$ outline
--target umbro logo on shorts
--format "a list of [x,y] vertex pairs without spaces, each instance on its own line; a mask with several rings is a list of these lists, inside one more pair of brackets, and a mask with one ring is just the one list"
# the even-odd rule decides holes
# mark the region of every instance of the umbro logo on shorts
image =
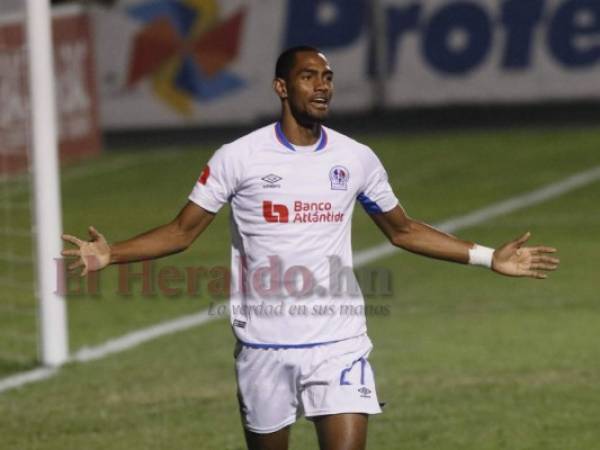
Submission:
[[370,398],[370,395],[372,391],[366,387],[362,386],[364,387],[359,388],[358,391],[361,395],[362,398]]

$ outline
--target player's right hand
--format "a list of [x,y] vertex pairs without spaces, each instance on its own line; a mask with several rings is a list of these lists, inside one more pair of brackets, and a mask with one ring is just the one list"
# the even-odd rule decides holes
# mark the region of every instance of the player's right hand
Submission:
[[92,225],[88,230],[91,238],[90,241],[84,241],[74,236],[66,234],[62,234],[62,239],[66,242],[72,243],[78,247],[77,249],[68,249],[61,252],[62,256],[69,257],[77,257],[77,260],[69,265],[68,269],[72,271],[82,267],[81,277],[86,276],[89,271],[98,271],[110,264],[111,252],[110,246],[103,235],[96,230]]

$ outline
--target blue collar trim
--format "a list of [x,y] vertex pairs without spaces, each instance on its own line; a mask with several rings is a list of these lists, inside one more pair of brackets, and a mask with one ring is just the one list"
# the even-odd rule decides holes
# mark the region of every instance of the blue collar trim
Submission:
[[[282,129],[281,122],[278,121],[275,125],[275,133],[277,138],[279,142],[287,148],[293,151],[297,151],[296,150],[293,145],[289,141],[285,135]],[[326,132],[324,128],[320,127],[320,139],[315,151],[321,150],[325,148],[328,142],[328,137]]]
[[328,142],[328,136],[324,128],[321,125],[320,130],[321,132],[320,141],[315,151],[317,151],[321,150],[325,148]]

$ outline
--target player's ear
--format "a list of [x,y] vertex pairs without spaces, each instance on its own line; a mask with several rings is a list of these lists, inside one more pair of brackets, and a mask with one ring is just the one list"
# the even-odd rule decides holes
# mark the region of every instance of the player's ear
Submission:
[[287,94],[287,88],[285,80],[281,78],[275,78],[273,82],[273,88],[276,93],[281,100],[286,99],[288,95]]

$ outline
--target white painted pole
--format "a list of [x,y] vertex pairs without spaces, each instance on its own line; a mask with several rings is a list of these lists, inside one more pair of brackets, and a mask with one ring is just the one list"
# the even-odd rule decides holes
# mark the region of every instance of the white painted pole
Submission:
[[58,154],[53,54],[51,32],[51,18],[49,0],[27,0],[27,26],[29,73],[31,97],[34,197],[35,205],[35,222],[37,229],[37,265],[41,360],[45,365],[58,366],[68,359],[68,350],[65,299],[57,293],[57,266],[54,259],[59,257],[62,245],[60,239],[62,231]]

